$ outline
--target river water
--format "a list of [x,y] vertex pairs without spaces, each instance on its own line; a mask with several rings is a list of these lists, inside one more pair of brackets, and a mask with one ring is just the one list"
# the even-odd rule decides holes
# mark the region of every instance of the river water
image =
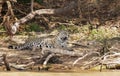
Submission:
[[74,73],[57,73],[49,72],[51,73],[47,72],[0,72],[0,76],[120,76],[120,71],[111,71],[113,72],[109,71],[111,72],[88,72]]

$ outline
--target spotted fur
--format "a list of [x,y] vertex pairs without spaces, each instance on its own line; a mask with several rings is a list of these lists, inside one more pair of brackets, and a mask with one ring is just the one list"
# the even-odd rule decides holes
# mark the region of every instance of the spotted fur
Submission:
[[66,48],[67,47],[67,43],[69,35],[68,32],[64,31],[59,32],[61,33],[57,33],[59,34],[54,37],[56,38],[43,38],[45,37],[41,38],[35,38],[27,41],[23,44],[16,46],[9,46],[9,48],[14,49],[23,50],[27,50],[25,49],[29,50],[27,49],[34,49],[32,48],[38,49],[42,49],[43,47],[50,48]]

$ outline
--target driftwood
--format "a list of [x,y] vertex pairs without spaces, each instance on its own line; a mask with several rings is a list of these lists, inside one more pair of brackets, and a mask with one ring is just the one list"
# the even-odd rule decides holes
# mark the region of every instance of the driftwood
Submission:
[[[102,66],[106,66],[106,69],[120,69],[120,53],[115,52],[113,53],[109,53],[111,52],[105,54],[105,55],[97,57],[92,60],[86,64],[82,65],[84,66],[83,69],[89,69],[96,66],[101,65],[100,70],[101,72],[102,70]],[[79,61],[80,60],[86,57],[87,54],[85,55],[79,59],[78,57]],[[88,58],[88,57],[87,56],[87,58]],[[76,61],[77,61],[77,60],[76,59]]]
[[65,50],[67,49],[55,48],[51,49],[47,48],[44,47],[42,50],[42,54],[45,54],[46,56],[46,53],[52,53],[50,54],[49,54],[43,63],[43,66],[46,66],[47,63],[50,59],[51,58],[56,55],[63,55],[76,56],[83,56],[83,53],[81,53],[73,51]]
[[18,70],[26,70],[27,68],[28,67],[34,65],[35,62],[31,62],[27,64],[23,64],[19,65],[10,63],[10,65],[9,63],[10,67],[14,68]]
[[[7,70],[9,71],[12,67],[13,68],[17,70],[27,70],[28,69],[35,64],[41,63],[42,61],[43,66],[46,66],[49,60],[54,56],[62,56],[60,55],[64,56],[62,55],[73,56],[78,56],[76,57],[81,56],[84,54],[82,53],[77,52],[73,51],[70,51],[62,49],[56,48],[58,49],[51,49],[43,48],[42,51],[43,52],[41,57],[40,55],[41,55],[40,51],[37,50],[37,52],[35,51],[28,51],[29,50],[23,51],[18,51],[13,53],[15,54],[9,53],[11,54],[4,52],[2,53],[1,51],[1,54],[7,53],[5,54],[9,56],[7,58],[6,60],[6,56],[1,56],[1,60],[2,59],[0,63],[1,65],[5,65]],[[25,55],[28,56],[26,57],[28,58],[24,57],[24,55],[27,51],[27,54],[29,55],[29,53],[33,54],[31,53],[35,54],[35,56],[33,55],[29,56]],[[18,62],[20,61],[18,60],[22,60],[19,62],[22,62],[22,64]],[[21,54],[19,53],[23,53],[23,55]],[[44,60],[44,61],[41,60],[45,59]],[[26,62],[27,61],[27,63],[23,63]],[[15,63],[14,61],[15,59]],[[9,64],[8,62],[9,60]],[[49,53],[51,54],[48,54]]]
[[53,49],[45,48],[45,46],[42,50],[43,54],[45,52],[49,52],[57,54],[67,55],[72,56],[83,56],[83,53],[72,51],[70,51],[65,49],[57,48]]
[[53,9],[42,9],[33,11],[32,9],[32,5],[31,8],[32,12],[30,13],[26,16],[20,19],[16,22],[12,25],[14,26],[11,26],[11,33],[15,34],[16,33],[18,28],[19,28],[20,24],[24,23],[31,19],[35,17],[35,15],[49,14],[50,15],[67,15],[68,13],[68,12],[72,11],[72,9],[76,7],[76,5],[75,1],[72,1],[69,5],[63,8]]
[[[100,54],[100,52],[99,48],[95,46],[96,49],[99,49],[97,50],[96,50],[92,47],[93,48],[89,47],[92,45],[86,45],[82,44],[87,47],[82,47],[84,51],[78,50],[79,49],[75,50],[74,48],[72,49],[76,51],[70,51],[65,49],[57,48],[53,49],[43,48],[43,49],[39,51],[39,50],[32,51],[28,50],[24,50],[20,51],[16,50],[10,50],[9,48],[8,52],[6,49],[0,49],[0,66],[6,66],[6,70],[8,68],[10,68],[12,72],[12,70],[13,68],[17,70],[34,70],[32,69],[38,70],[42,70],[49,67],[50,66],[47,66],[48,63],[53,65],[55,65],[51,67],[55,67],[57,66],[52,63],[58,64],[60,60],[60,63],[61,65],[66,66],[66,63],[68,67],[79,67],[79,68],[84,70],[85,69],[90,69],[94,67],[100,66],[101,68],[98,68],[98,70],[102,71],[102,65],[103,66],[105,66],[110,69],[115,69],[120,68],[120,55],[119,50],[115,51],[111,52],[113,51],[108,52],[103,55],[104,54]],[[119,48],[119,43],[118,39],[117,41],[115,40],[114,46],[116,43],[118,47],[114,47],[116,48]],[[7,60],[4,56],[3,58],[3,54],[6,54],[7,56]],[[79,44],[73,44],[75,45],[79,45],[81,49],[81,45]],[[108,48],[114,48],[112,46]],[[88,49],[90,49],[89,51],[85,51]],[[5,63],[6,61],[7,65],[3,63]],[[55,60],[58,59],[58,61]],[[4,61],[3,59],[4,57]]]
[[113,53],[109,55],[108,54],[103,56],[102,60],[100,61],[102,64],[109,65],[109,64],[120,65],[120,53]]
[[6,55],[7,54],[3,54],[3,60],[7,71],[10,71],[11,69],[7,60]]
[[[120,67],[120,63],[119,60],[120,54],[118,53],[113,53],[109,54],[111,55],[107,54],[103,56],[102,55],[101,57],[99,52],[94,52],[83,54],[81,52],[81,55],[79,54],[76,55],[75,53],[74,55],[70,53],[65,54],[67,53],[63,53],[66,51],[62,50],[60,51],[64,51],[64,52],[59,52],[55,50],[57,49],[52,49],[56,52],[50,51],[50,48],[49,51],[52,53],[47,55],[49,56],[46,56],[45,60],[43,62],[43,66],[46,66],[49,60],[54,56],[59,55],[59,56],[62,55],[62,56],[65,55],[76,56],[80,57],[78,58],[74,61],[72,65],[74,65],[74,68],[76,64],[79,60],[80,62],[78,63],[80,63],[82,59],[83,61],[81,62],[87,61],[84,59],[89,59],[87,58],[92,59],[86,63],[82,64],[82,69],[89,69],[98,65],[101,65],[102,68],[102,65],[106,65],[107,68],[115,68],[115,69]],[[35,64],[37,63],[35,62],[30,62],[27,64],[17,64],[9,63],[9,66],[18,70],[25,70],[29,69],[29,67],[34,65]],[[32,58],[28,58],[26,59],[30,59],[30,60],[34,58],[38,58],[42,59],[42,57],[30,57]],[[45,53],[44,53],[45,55],[48,51],[48,49],[46,49],[46,52],[44,49]],[[94,54],[98,56],[96,56],[92,55]],[[102,70],[102,69],[103,68],[99,69]]]

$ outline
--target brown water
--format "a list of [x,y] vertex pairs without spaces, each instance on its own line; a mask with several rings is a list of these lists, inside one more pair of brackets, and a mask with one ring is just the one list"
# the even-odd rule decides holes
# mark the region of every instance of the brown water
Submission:
[[75,73],[53,73],[51,72],[52,73],[40,72],[0,72],[0,76],[120,76],[120,71],[114,71],[112,72],[89,72]]

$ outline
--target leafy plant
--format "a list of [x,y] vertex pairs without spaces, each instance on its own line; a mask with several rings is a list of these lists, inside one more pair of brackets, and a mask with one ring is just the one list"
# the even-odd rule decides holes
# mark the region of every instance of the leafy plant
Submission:
[[39,3],[39,4],[43,2],[43,0],[34,0]]
[[[30,3],[32,1],[30,0],[18,0],[18,2],[25,3]],[[42,3],[44,1],[42,0],[35,0],[35,2]]]
[[33,31],[37,32],[44,31],[44,28],[40,27],[41,26],[35,23],[30,23],[26,29],[26,31],[30,32]]
[[89,35],[88,39],[92,39],[101,40],[109,38],[116,36],[118,36],[118,32],[115,30],[111,30],[110,28],[106,28],[102,27],[98,29],[93,29]]
[[56,29],[61,30],[66,30],[66,26],[65,25],[61,25]]
[[18,2],[25,3],[30,3],[32,1],[30,0],[18,0]]

